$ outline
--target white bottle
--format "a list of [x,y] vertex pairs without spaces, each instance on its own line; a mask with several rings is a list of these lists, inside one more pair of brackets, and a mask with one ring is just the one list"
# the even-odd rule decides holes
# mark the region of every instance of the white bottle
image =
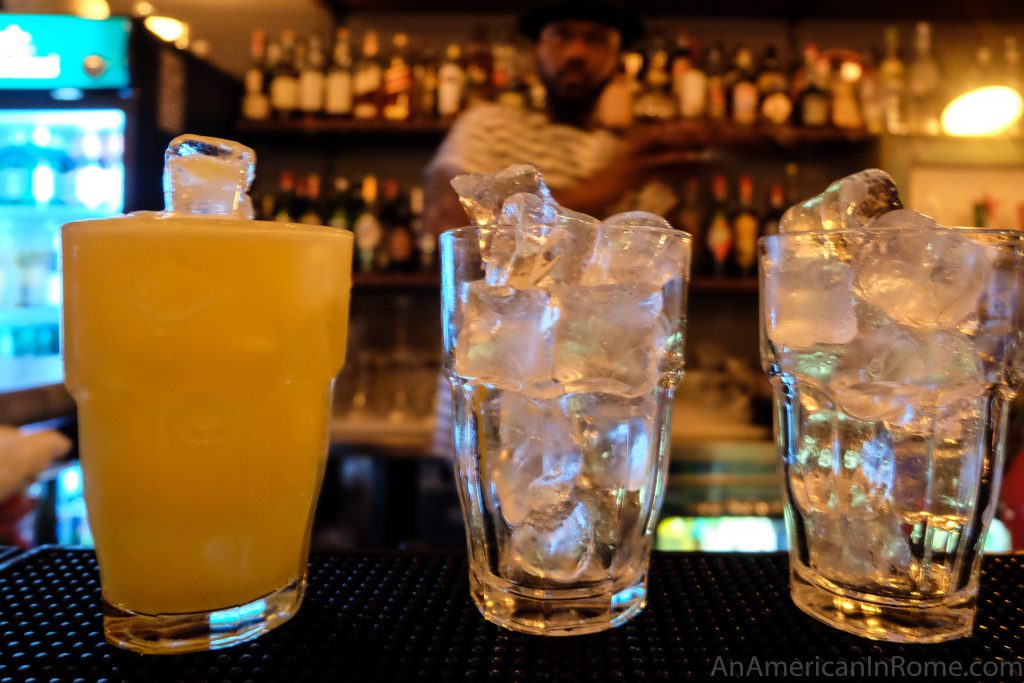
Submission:
[[353,93],[352,60],[348,29],[343,27],[337,29],[332,64],[326,75],[324,109],[325,113],[332,116],[351,116],[353,105]]
[[443,118],[456,115],[461,108],[465,87],[466,75],[461,63],[461,50],[458,44],[452,43],[447,47],[445,59],[438,71],[438,115]]
[[320,38],[314,35],[309,38],[307,55],[299,73],[298,88],[299,94],[298,109],[306,114],[318,114],[324,109],[324,90],[325,86],[324,59]]

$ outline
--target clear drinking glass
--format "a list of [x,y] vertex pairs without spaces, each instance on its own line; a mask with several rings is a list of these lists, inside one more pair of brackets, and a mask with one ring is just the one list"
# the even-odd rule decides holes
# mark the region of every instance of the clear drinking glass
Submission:
[[996,505],[1002,468],[1008,403],[1021,386],[1023,239],[1017,232],[965,229],[917,229],[910,228],[782,234],[760,240],[761,288],[761,356],[776,396],[776,432],[790,552],[791,593],[796,606],[817,619],[854,634],[887,641],[936,642],[970,635],[974,619],[982,544]]
[[[175,653],[226,647],[258,636],[293,616],[302,602],[313,512],[325,467],[333,380],[345,359],[353,236],[330,228],[251,221],[239,215],[194,215],[185,210],[71,223],[63,227],[64,283],[64,356],[67,387],[77,403],[85,496],[100,570],[106,640],[141,653]],[[180,151],[232,146],[224,141],[185,138]],[[199,159],[195,163],[214,173],[222,162]]]
[[668,459],[672,395],[681,375],[691,238],[684,232],[657,227],[583,226],[541,226],[461,228],[441,235],[443,325],[446,373],[452,385],[456,471],[470,558],[470,592],[487,620],[518,631],[550,636],[598,632],[625,622],[644,607],[652,533],[661,504]]

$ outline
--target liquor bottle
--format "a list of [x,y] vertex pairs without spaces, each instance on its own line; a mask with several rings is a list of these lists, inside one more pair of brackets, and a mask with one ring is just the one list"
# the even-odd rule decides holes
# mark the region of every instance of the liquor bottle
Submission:
[[904,66],[899,54],[899,36],[897,26],[888,26],[885,32],[885,55],[879,66],[879,84],[883,118],[886,132],[893,134],[903,134],[907,133],[905,119],[905,99]]
[[375,255],[382,239],[382,228],[377,213],[377,181],[374,176],[368,175],[363,179],[362,188],[362,207],[353,227],[357,252],[359,272],[371,272],[374,267]]
[[711,274],[716,277],[724,277],[727,273],[727,267],[732,251],[735,236],[729,218],[727,202],[727,185],[726,176],[717,173],[712,180],[712,204],[705,225],[704,237],[708,255],[707,262],[710,267]]
[[296,197],[294,176],[290,170],[283,170],[280,176],[278,191],[273,211],[273,220],[280,222],[289,222],[293,220],[294,214],[294,209]]
[[807,73],[807,83],[799,97],[798,108],[801,125],[807,127],[823,127],[829,122],[830,101],[826,85],[828,78],[829,63],[826,58],[818,57],[816,62],[809,66]]
[[320,200],[321,184],[320,175],[313,173],[308,176],[306,183],[306,200],[303,211],[297,218],[299,223],[314,225],[321,225],[323,222],[320,212]]
[[337,176],[334,180],[334,193],[331,204],[331,209],[327,219],[327,226],[345,230],[352,230],[350,183],[349,179],[345,176]]
[[383,99],[383,115],[385,119],[393,121],[405,121],[409,119],[411,111],[412,77],[411,67],[406,57],[406,50],[408,42],[407,35],[399,32],[393,35],[391,60],[384,74]]
[[939,120],[941,103],[939,99],[940,94],[941,72],[932,48],[931,33],[931,25],[927,22],[920,22],[916,24],[915,45],[915,54],[907,69],[907,117],[909,132],[918,134],[937,135],[940,131],[940,124]]
[[445,58],[438,71],[438,115],[442,118],[452,118],[461,110],[464,98],[466,75],[461,63],[461,49],[458,44],[452,43],[447,46]]
[[422,186],[414,186],[410,191],[409,200],[410,216],[411,214],[410,226],[414,235],[420,269],[428,271],[434,269],[436,250],[436,237],[432,231],[426,229],[422,220],[424,205],[424,195]]
[[675,117],[677,113],[676,102],[670,93],[671,85],[671,77],[669,71],[669,59],[667,51],[658,47],[650,54],[644,80],[644,86],[640,95],[634,103],[634,113],[638,119],[657,120],[667,120]]
[[308,178],[300,175],[295,177],[294,186],[294,198],[290,212],[290,220],[293,222],[299,222],[300,218],[305,214],[309,205],[308,192]]
[[270,84],[270,99],[272,107],[278,116],[285,118],[291,116],[298,106],[298,75],[295,64],[295,32],[289,29],[282,31],[280,47],[281,51],[280,58],[276,63]]
[[492,58],[487,26],[479,23],[472,31],[470,40],[466,47],[466,99],[468,105],[491,100],[490,82],[491,84]]
[[677,45],[672,67],[673,83],[680,115],[685,118],[698,118],[704,115],[706,104],[707,79],[703,71],[698,64],[697,51],[689,37],[685,32],[681,32],[677,37]]
[[300,67],[298,84],[299,94],[299,110],[308,116],[316,115],[322,112],[324,107],[325,82],[324,65],[325,59],[320,36],[313,35],[308,38],[305,59]]
[[739,204],[732,222],[733,232],[735,240],[734,251],[734,259],[737,271],[742,277],[751,277],[756,273],[757,259],[757,240],[759,236],[760,219],[753,208],[753,183],[749,176],[744,175],[739,178]]
[[351,51],[348,29],[343,27],[336,30],[332,63],[326,75],[325,82],[325,90],[324,109],[326,114],[332,116],[351,116],[353,106],[353,76]]
[[422,120],[432,119],[437,116],[438,88],[439,77],[436,53],[433,47],[428,45],[419,52],[418,58],[414,60],[413,69],[413,89],[411,118]]
[[788,93],[789,85],[788,77],[782,67],[775,46],[767,46],[762,57],[761,69],[757,76],[756,83],[761,101],[760,114],[763,119],[771,123],[779,125],[787,123],[790,119],[793,109],[792,99]]
[[[682,200],[677,215],[677,227],[690,234],[695,244],[702,244],[702,222],[704,215],[701,203],[699,179],[691,175],[685,182],[682,193]],[[699,248],[694,254],[693,272],[698,273],[704,272],[704,252]]]
[[884,120],[881,100],[878,69],[874,65],[874,60],[869,58],[865,62],[862,75],[858,83],[858,94],[864,125],[868,132],[874,135],[880,135],[884,130]]
[[391,232],[400,221],[399,194],[399,187],[397,181],[393,179],[386,179],[380,184],[381,194],[378,206],[377,217],[381,231],[380,239],[374,254],[374,270],[381,272],[390,271],[390,246]]
[[724,81],[725,75],[724,50],[720,42],[715,42],[710,47],[706,56],[704,68],[707,78],[707,105],[706,112],[708,117],[712,119],[724,119],[727,115],[728,99]]
[[386,194],[390,196],[390,208],[385,226],[387,238],[386,248],[387,256],[387,268],[392,271],[399,272],[411,272],[416,270],[415,240],[411,227],[411,215],[408,202],[399,191],[397,182],[390,180],[391,186],[386,185]]
[[771,186],[769,194],[768,204],[768,208],[764,216],[760,230],[760,236],[767,236],[778,234],[780,220],[786,209],[786,202],[784,188],[781,183],[776,183]]
[[857,101],[856,90],[857,83],[862,75],[862,68],[860,64],[851,60],[844,60],[841,64],[836,77],[832,81],[832,96],[831,119],[833,125],[837,128],[847,130],[858,130],[864,128],[864,121]]
[[505,31],[492,46],[491,92],[493,92],[497,102],[507,106],[522,108],[526,106],[526,95],[523,90],[522,75],[520,65],[520,54],[509,31]]
[[757,120],[759,104],[759,94],[757,86],[754,81],[754,60],[752,51],[745,46],[740,46],[736,52],[734,60],[734,69],[735,75],[731,86],[730,97],[732,105],[732,119],[738,124],[748,126],[754,124]]
[[368,120],[378,119],[380,113],[380,99],[383,74],[383,69],[379,59],[379,46],[377,32],[369,29],[364,35],[361,55],[354,68],[353,85],[353,114],[355,119]]
[[265,91],[266,47],[266,33],[261,29],[257,29],[252,32],[250,55],[250,64],[244,75],[244,84],[245,92],[242,103],[242,117],[251,120],[264,120],[269,118],[271,110],[270,101]]
[[634,120],[633,111],[632,89],[629,79],[622,69],[620,64],[620,71],[615,74],[602,91],[595,108],[594,119],[604,128],[621,131],[628,129]]

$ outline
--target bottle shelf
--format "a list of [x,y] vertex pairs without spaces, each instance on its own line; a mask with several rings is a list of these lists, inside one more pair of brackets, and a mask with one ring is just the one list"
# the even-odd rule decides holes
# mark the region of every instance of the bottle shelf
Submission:
[[[647,135],[664,140],[663,145],[667,149],[683,146],[695,149],[705,147],[726,149],[752,147],[768,144],[786,147],[811,144],[861,144],[877,141],[879,137],[864,130],[843,130],[831,127],[812,128],[789,125],[758,124],[746,126],[728,121],[678,119],[666,121],[637,122],[635,128],[647,130]],[[321,117],[297,117],[288,119],[244,120],[237,121],[237,131],[260,136],[299,135],[314,137],[382,135],[409,137],[443,137],[450,125],[450,121],[434,120],[390,121],[384,120],[362,120]]]

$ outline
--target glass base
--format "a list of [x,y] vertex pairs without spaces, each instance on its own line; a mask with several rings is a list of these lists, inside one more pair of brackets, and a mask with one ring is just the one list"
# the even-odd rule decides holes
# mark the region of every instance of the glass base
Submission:
[[106,640],[113,645],[142,654],[177,654],[226,648],[254,639],[281,625],[297,613],[302,601],[306,581],[304,573],[298,580],[258,599],[240,606],[220,610],[178,614],[141,614],[122,609],[103,601],[104,616],[103,621]]
[[496,577],[482,578],[470,572],[470,590],[475,603],[486,620],[508,629],[528,634],[552,636],[567,636],[601,632],[623,624],[641,611],[646,603],[646,576],[623,588],[613,591],[609,585],[590,588],[541,590],[517,586]]
[[915,643],[935,643],[971,636],[976,610],[975,595],[961,595],[943,599],[921,600],[906,600],[885,596],[877,596],[845,589],[803,568],[795,568],[791,573],[791,595],[796,606],[809,615],[835,628],[866,638],[892,642]]

